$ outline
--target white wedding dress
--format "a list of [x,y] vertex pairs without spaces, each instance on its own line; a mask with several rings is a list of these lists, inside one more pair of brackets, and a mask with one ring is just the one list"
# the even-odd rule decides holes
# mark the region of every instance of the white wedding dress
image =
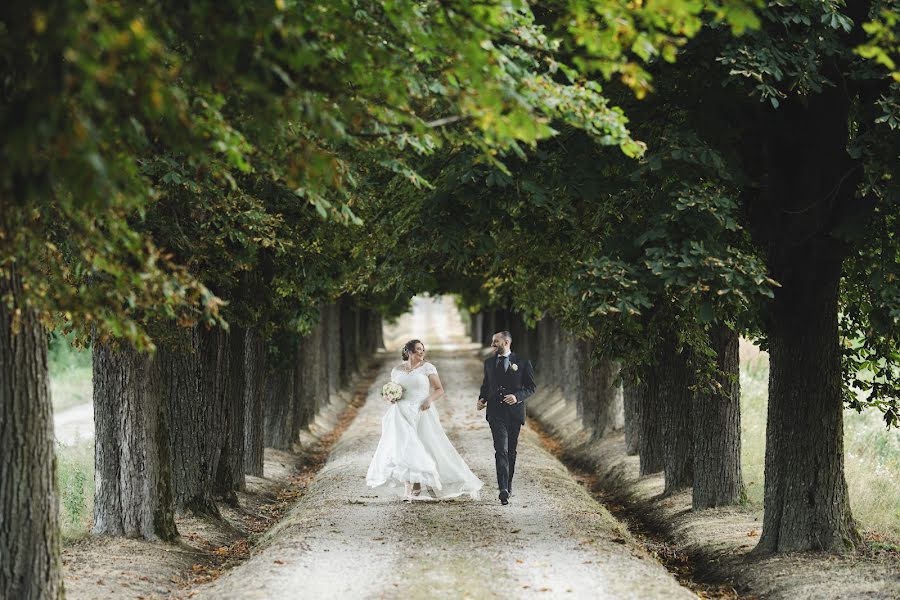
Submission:
[[435,405],[424,411],[419,408],[432,390],[428,375],[437,373],[436,369],[430,362],[425,362],[409,373],[396,366],[391,373],[391,380],[403,387],[403,395],[400,400],[390,405],[382,420],[382,435],[369,467],[367,475],[367,486],[374,488],[384,486],[393,487],[407,483],[420,483],[424,493],[427,488],[435,498],[446,499],[467,495],[474,499],[478,499],[483,482],[474,475],[448,439],[439,419]]

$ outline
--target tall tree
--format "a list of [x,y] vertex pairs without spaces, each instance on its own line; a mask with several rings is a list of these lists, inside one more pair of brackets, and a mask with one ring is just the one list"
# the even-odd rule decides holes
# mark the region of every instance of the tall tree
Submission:
[[58,528],[59,499],[56,487],[53,424],[47,372],[47,336],[35,310],[26,303],[21,281],[13,268],[9,273],[0,274],[0,449],[4,462],[0,475],[0,572],[0,596],[12,598],[64,598],[63,584],[60,572],[60,534]]

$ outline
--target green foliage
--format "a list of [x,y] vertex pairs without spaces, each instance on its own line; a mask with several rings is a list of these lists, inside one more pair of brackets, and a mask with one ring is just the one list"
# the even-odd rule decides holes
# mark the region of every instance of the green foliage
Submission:
[[878,12],[876,18],[863,24],[864,29],[870,38],[867,42],[857,47],[855,51],[864,58],[873,60],[891,72],[891,76],[895,81],[900,82],[900,70],[897,65],[900,61],[900,37],[897,33],[900,22],[900,5],[895,1],[885,2],[885,7]]
[[[80,0],[50,0],[37,4],[5,7],[0,13],[0,57],[7,73],[0,102],[0,123],[5,133],[0,185],[4,208],[0,231],[0,268],[22,276],[31,302],[48,318],[85,331],[96,326],[101,336],[128,337],[140,347],[152,348],[154,323],[174,320],[184,325],[270,317],[273,324],[303,330],[319,304],[360,287],[343,276],[354,273],[362,254],[327,222],[311,223],[303,205],[334,222],[359,225],[363,202],[375,192],[374,183],[396,174],[423,189],[432,185],[414,165],[423,156],[465,149],[504,172],[504,155],[520,156],[563,126],[574,127],[635,157],[644,150],[628,131],[626,118],[578,68],[589,68],[617,78],[639,92],[648,85],[638,62],[673,56],[674,49],[697,30],[699,15],[707,13],[739,30],[755,21],[745,2],[671,2],[659,7],[571,1],[545,23],[526,2],[441,2],[340,0],[311,9],[295,0],[270,3],[216,2],[91,3]],[[350,268],[336,268],[328,261],[348,262]],[[619,24],[613,31],[605,23],[614,16]],[[565,32],[567,49],[553,32]]]

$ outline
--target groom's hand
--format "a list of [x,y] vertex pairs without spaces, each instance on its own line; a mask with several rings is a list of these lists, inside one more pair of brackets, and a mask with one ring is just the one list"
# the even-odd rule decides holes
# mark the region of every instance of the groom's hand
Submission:
[[512,405],[517,403],[518,401],[515,395],[511,394],[507,394],[503,399],[503,402],[509,405]]
[[479,398],[477,402],[477,410],[481,410],[485,408],[487,403],[483,398]]

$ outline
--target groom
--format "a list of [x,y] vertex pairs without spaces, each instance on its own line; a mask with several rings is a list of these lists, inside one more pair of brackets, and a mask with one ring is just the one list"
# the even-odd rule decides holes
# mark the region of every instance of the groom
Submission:
[[515,467],[517,442],[520,429],[525,421],[525,400],[535,392],[536,387],[532,363],[526,358],[520,357],[510,351],[512,338],[508,331],[502,331],[494,334],[491,345],[497,351],[484,361],[484,376],[477,405],[478,411],[487,407],[486,417],[491,429],[495,453],[496,467],[500,501],[504,505],[508,504]]

